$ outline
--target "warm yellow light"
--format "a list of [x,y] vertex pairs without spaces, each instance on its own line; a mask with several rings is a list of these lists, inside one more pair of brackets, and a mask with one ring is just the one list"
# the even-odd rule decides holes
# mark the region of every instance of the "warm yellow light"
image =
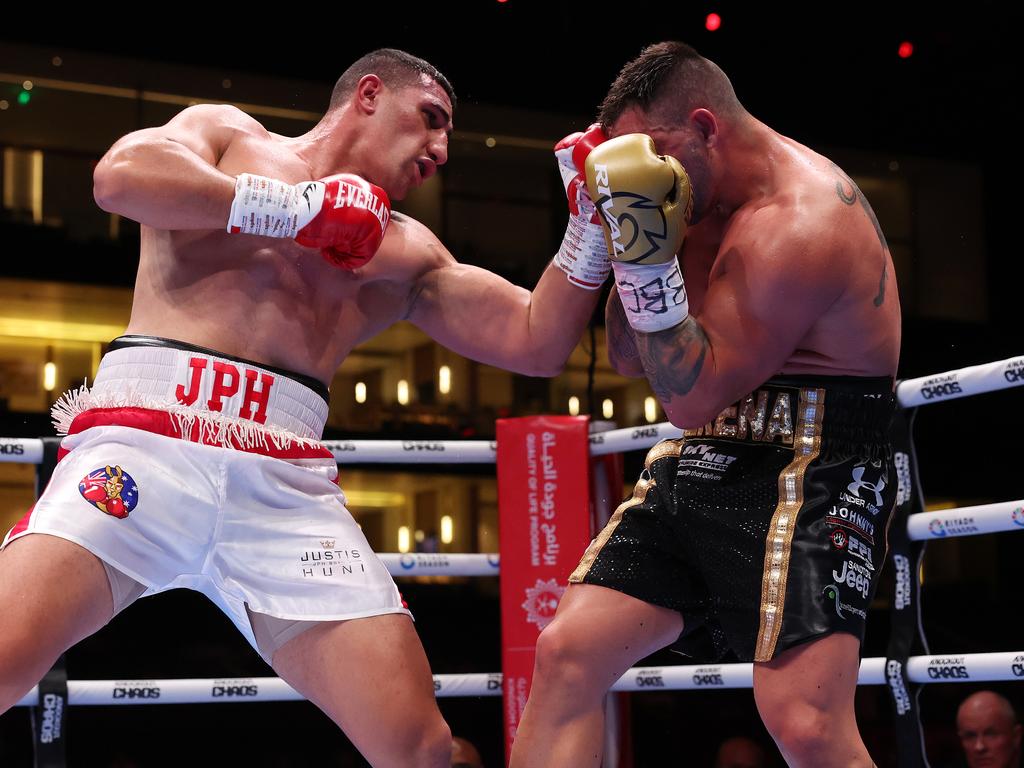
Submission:
[[125,325],[112,325],[29,319],[25,318],[0,316],[0,336],[4,336],[71,341],[96,341],[105,343],[124,332]]
[[407,553],[410,549],[410,529],[406,526],[401,526],[398,530],[398,550],[402,553]]
[[51,362],[47,362],[44,366],[44,389],[47,391],[53,391],[56,386],[56,381],[57,369],[55,363]]
[[644,399],[644,410],[645,418],[648,423],[654,423],[657,418],[657,403],[654,397],[649,396]]
[[441,517],[441,541],[445,544],[450,544],[453,540],[453,520],[451,516],[446,515]]
[[421,529],[417,529],[414,534],[414,540],[418,543],[422,543],[425,539],[425,532]]
[[355,398],[356,402],[361,404],[366,402],[367,396],[367,390],[365,382],[357,382],[355,385]]
[[347,505],[353,507],[388,508],[399,508],[405,505],[407,500],[405,494],[399,492],[389,491],[355,490],[346,489],[345,494]]
[[612,400],[605,398],[602,403],[602,414],[605,419],[611,419],[614,414],[614,405]]
[[398,381],[397,388],[397,399],[399,404],[406,405],[409,403],[409,386],[407,381],[403,379]]
[[575,396],[571,396],[569,399],[568,406],[569,414],[573,416],[579,416],[579,399]]
[[439,377],[438,382],[439,392],[442,394],[448,394],[451,389],[451,369],[447,366],[441,366],[439,370]]

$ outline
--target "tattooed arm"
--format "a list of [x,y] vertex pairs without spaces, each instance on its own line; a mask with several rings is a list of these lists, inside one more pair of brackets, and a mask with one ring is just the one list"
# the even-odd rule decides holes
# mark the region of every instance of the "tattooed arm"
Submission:
[[629,377],[640,377],[645,375],[645,370],[641,362],[634,331],[627,322],[617,290],[610,291],[606,305],[605,317],[606,321],[606,343],[609,360],[615,370],[621,375]]
[[808,331],[844,291],[846,272],[842,255],[822,233],[816,218],[780,205],[770,205],[756,211],[735,224],[722,245],[699,310],[674,327],[651,333],[634,333],[640,359],[653,390],[673,424],[686,429],[707,423],[725,407],[781,371]]

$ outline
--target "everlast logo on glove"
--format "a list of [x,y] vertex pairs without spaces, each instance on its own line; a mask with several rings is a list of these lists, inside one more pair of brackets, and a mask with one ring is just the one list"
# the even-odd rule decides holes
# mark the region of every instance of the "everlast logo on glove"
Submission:
[[371,192],[349,183],[342,181],[339,185],[335,201],[334,208],[341,208],[348,207],[366,210],[373,214],[380,223],[382,235],[390,220],[390,210],[378,197]]

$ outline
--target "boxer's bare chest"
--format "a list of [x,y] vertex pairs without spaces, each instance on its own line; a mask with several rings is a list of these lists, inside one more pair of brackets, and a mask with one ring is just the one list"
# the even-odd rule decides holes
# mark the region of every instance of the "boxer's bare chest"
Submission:
[[[355,271],[342,270],[328,263],[316,250],[302,247],[291,240],[228,234],[220,231],[161,231],[143,227],[140,262],[129,332],[169,337],[311,375],[329,382],[341,361],[358,344],[398,320],[404,312],[408,287],[395,263],[394,244],[387,242],[372,262]],[[270,142],[259,142],[245,151],[228,150],[219,167],[232,176],[244,170],[292,182],[308,178],[306,166]]]

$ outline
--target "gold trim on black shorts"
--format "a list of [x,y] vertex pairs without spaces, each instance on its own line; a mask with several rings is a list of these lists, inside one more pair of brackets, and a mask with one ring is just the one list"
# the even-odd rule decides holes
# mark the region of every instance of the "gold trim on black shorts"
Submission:
[[825,389],[800,388],[800,392],[794,446],[794,459],[780,474],[778,483],[779,500],[768,530],[764,565],[760,611],[760,623],[755,652],[754,661],[762,662],[771,661],[782,626],[792,541],[796,529],[797,515],[804,503],[804,477],[807,467],[819,455],[825,403]]
[[569,577],[569,583],[582,583],[599,554],[618,526],[626,510],[643,502],[649,488],[655,485],[654,480],[649,471],[652,465],[660,459],[667,457],[678,458],[683,442],[682,438],[660,441],[648,451],[644,465],[645,471],[635,485],[632,496],[620,504],[598,536],[591,542],[577,567]]

